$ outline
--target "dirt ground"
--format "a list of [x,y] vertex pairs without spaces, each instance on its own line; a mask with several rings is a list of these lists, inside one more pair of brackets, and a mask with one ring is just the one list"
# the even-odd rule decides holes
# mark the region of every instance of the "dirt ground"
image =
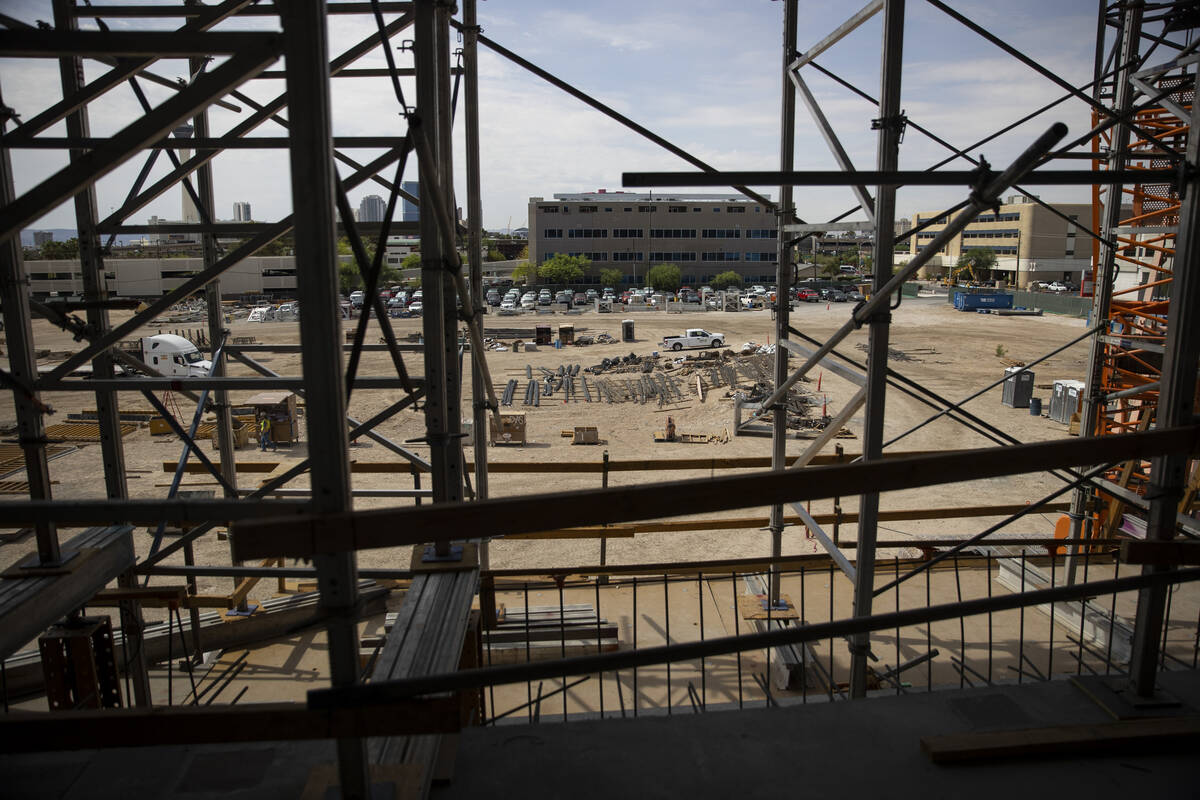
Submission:
[[[770,343],[774,325],[769,311],[742,312],[600,314],[487,317],[487,330],[532,328],[535,323],[574,323],[576,335],[608,333],[619,339],[622,316],[635,320],[636,342],[486,354],[498,395],[511,377],[520,380],[512,409],[527,415],[529,445],[490,447],[489,462],[599,462],[605,450],[611,459],[770,456],[770,439],[743,437],[703,444],[655,443],[651,437],[671,415],[681,433],[720,435],[733,432],[733,404],[725,387],[662,409],[656,404],[586,402],[579,396],[567,404],[558,393],[535,408],[522,405],[527,368],[580,364],[585,368],[611,357],[657,351],[662,337],[696,326],[724,334],[727,346],[737,351],[744,342]],[[1029,362],[1085,333],[1084,321],[1065,317],[1011,317],[955,312],[943,297],[907,299],[893,315],[890,346],[900,353],[892,368],[956,402],[1003,376],[1005,366],[998,355]],[[721,531],[651,534],[608,542],[609,563],[729,558],[768,554],[769,533],[755,529]],[[884,510],[1030,502],[1059,487],[1045,473],[968,482],[886,494],[880,502]],[[124,439],[131,497],[165,497],[171,478],[161,463],[178,459],[181,445],[170,436],[152,436],[144,426]],[[529,567],[597,564],[600,544],[593,540],[495,542],[491,546],[492,567]],[[65,501],[102,496],[100,446],[89,444],[49,463],[55,498]],[[1023,442],[1066,437],[1065,426],[1001,404],[1001,389],[996,386],[965,407]],[[492,473],[489,488],[493,497],[599,487],[599,474],[550,473],[540,474]],[[984,438],[942,418],[887,447],[889,451],[944,450],[988,445]],[[898,539],[971,534],[993,521],[978,518],[884,524],[881,537]],[[793,312],[793,326],[822,341],[847,320],[851,304],[802,304]],[[1062,378],[1084,379],[1087,344],[1085,339],[1034,369],[1038,387]],[[889,440],[928,418],[933,410],[893,390],[887,396],[885,432]],[[854,393],[854,385],[818,367],[804,386],[833,416]],[[297,323],[234,323],[233,336],[254,336],[259,343],[298,343]],[[408,409],[375,429],[400,444],[424,435],[423,414]],[[363,420],[399,399],[399,391],[359,391],[352,396],[350,413]],[[239,461],[278,461],[280,472],[308,455],[303,441],[267,454],[248,448],[238,453]],[[37,348],[60,352],[79,348],[71,338],[40,319],[33,324]],[[46,398],[58,412],[49,422],[65,420],[66,414],[96,407],[92,395],[55,393]],[[707,471],[660,474],[614,472],[609,479],[612,487],[638,482],[712,477]],[[228,564],[228,543],[210,535],[197,543],[197,564]],[[407,565],[407,548],[360,552],[360,567]],[[409,475],[354,474],[355,489],[411,487]],[[300,354],[256,354],[261,363],[286,376],[301,375]],[[1012,526],[1009,534],[1050,535],[1055,518],[1033,514]],[[353,461],[398,461],[386,448],[364,439],[351,448]],[[596,426],[603,445],[573,445],[559,433],[578,425]],[[784,553],[815,552],[818,545],[793,527],[784,536]],[[359,375],[393,374],[386,353],[366,353]],[[865,361],[866,328],[853,333],[838,351]],[[30,541],[0,548],[0,564],[8,565],[33,548]],[[0,398],[0,426],[7,430],[16,419],[10,392]],[[391,320],[400,339],[421,329],[419,318]],[[181,489],[218,488],[215,482],[193,473]],[[412,502],[356,497],[355,507],[378,507]],[[200,591],[229,591],[229,580],[200,580]],[[411,374],[423,374],[420,353],[407,353],[406,364]],[[144,408],[149,404],[135,394],[121,396],[123,408]],[[202,323],[161,324],[144,332],[200,327]],[[241,486],[257,486],[264,474],[239,473]],[[470,355],[465,358],[466,395],[462,408],[470,409]],[[862,442],[857,438],[836,440],[851,454],[858,454]],[[136,539],[140,555],[148,552],[151,536],[139,532]],[[764,516],[767,508],[747,508],[727,516]],[[788,454],[803,453],[808,441],[789,440]],[[862,413],[847,426],[858,438],[862,434]],[[228,373],[249,376],[250,370],[234,363]],[[462,530],[461,537],[487,536],[487,530]],[[428,447],[412,442],[403,445],[426,456]],[[813,503],[813,512],[830,510],[832,502]],[[182,398],[176,398],[185,417],[193,408]],[[1048,409],[1049,390],[1034,391]],[[845,511],[858,510],[852,497],[844,503]],[[274,582],[263,581],[260,590],[269,594]],[[379,340],[374,322],[367,341]],[[250,393],[232,395],[235,404]],[[289,486],[307,486],[303,477]]]

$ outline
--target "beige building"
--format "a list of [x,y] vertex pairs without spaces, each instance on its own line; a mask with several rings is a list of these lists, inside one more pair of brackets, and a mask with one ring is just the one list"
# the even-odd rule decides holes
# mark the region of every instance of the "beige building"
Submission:
[[[1086,227],[1091,223],[1091,204],[1051,204],[1066,220],[1024,195],[1013,195],[995,211],[985,211],[940,250],[920,272],[921,277],[932,278],[949,274],[963,252],[973,249],[990,249],[996,254],[996,267],[977,277],[982,280],[997,280],[1022,289],[1034,281],[1065,281],[1078,287],[1091,266],[1091,239],[1067,220],[1076,220]],[[910,238],[910,252],[914,255],[943,229],[948,220],[942,217]],[[940,212],[920,212],[912,217],[913,228],[923,224]]]
[[717,274],[731,270],[741,274],[745,282],[774,283],[776,276],[778,230],[775,216],[769,208],[740,194],[626,193],[601,190],[593,193],[556,194],[549,201],[537,196],[529,199],[529,258],[537,265],[557,254],[586,256],[593,262],[594,272],[607,267],[622,270],[628,284],[644,284],[649,267],[669,262],[679,267],[684,285],[698,285],[711,280]]

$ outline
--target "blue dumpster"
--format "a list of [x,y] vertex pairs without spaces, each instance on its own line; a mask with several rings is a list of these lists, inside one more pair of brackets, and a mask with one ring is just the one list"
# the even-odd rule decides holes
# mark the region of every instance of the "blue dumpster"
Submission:
[[1013,309],[1013,295],[1001,292],[979,293],[956,292],[954,296],[954,308],[961,311],[974,311],[980,309]]

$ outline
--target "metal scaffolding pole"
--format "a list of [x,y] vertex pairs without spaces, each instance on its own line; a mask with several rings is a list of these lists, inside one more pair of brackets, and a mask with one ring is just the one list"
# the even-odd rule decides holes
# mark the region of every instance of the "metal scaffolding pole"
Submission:
[[[9,373],[14,384],[13,392],[18,428],[18,439],[24,455],[30,498],[34,501],[52,499],[45,447],[46,441],[43,415],[47,410],[34,387],[37,376],[37,365],[33,347],[28,277],[25,268],[18,231],[0,241],[0,302],[2,306],[9,361]],[[39,564],[58,565],[62,560],[56,524],[42,520],[35,525]],[[0,204],[10,204],[15,197],[10,149],[0,145]],[[0,134],[6,125],[8,118],[0,118]]]
[[[1115,276],[1116,240],[1115,229],[1120,225],[1123,196],[1122,183],[1109,183],[1100,232],[1101,240],[1099,260],[1095,267],[1091,319],[1097,323],[1108,319]],[[1118,117],[1124,116],[1131,108],[1133,95],[1130,79],[1139,50],[1142,9],[1140,3],[1126,5],[1118,33],[1120,46],[1117,62],[1120,66],[1114,77],[1114,106]],[[1081,412],[1079,430],[1081,436],[1096,436],[1099,412],[1105,402],[1100,396],[1106,344],[1099,332],[1090,342],[1086,386]],[[1114,126],[1107,170],[1114,172],[1123,171],[1127,166],[1130,129],[1128,124],[1121,122]],[[1082,524],[1093,490],[1090,486],[1081,485],[1071,499],[1069,540],[1078,543],[1082,536]],[[1077,573],[1079,544],[1073,544],[1069,549],[1065,570],[1067,582],[1074,583]],[[1103,48],[1103,37],[1096,44],[1098,50]],[[1105,13],[1102,8],[1100,14],[1103,19]]]
[[[1200,308],[1200,252],[1197,240],[1200,230],[1200,182],[1197,169],[1200,164],[1200,108],[1193,103],[1186,157],[1188,181],[1179,191],[1184,200],[1180,211],[1178,244],[1175,263],[1156,425],[1166,428],[1181,421],[1190,425],[1196,414],[1197,363],[1200,358],[1200,338],[1197,334],[1197,314]],[[1139,590],[1131,662],[1131,685],[1138,698],[1151,698],[1154,694],[1169,586],[1164,583],[1155,583]],[[1188,453],[1156,457],[1151,463],[1150,483],[1145,496],[1150,502],[1146,533],[1147,542],[1168,541],[1175,538],[1178,506],[1187,482]],[[1176,567],[1160,565],[1143,566],[1143,575],[1159,575],[1172,571]]]
[[[449,99],[448,70],[443,74],[443,63],[448,67],[447,40],[443,10],[432,0],[418,1],[414,28],[417,77],[417,112],[410,119],[410,130],[418,150],[430,156],[421,160],[420,222],[421,228],[422,281],[425,303],[423,326],[425,343],[426,411],[426,438],[430,447],[431,477],[434,503],[462,500],[463,494],[462,462],[457,434],[460,428],[455,293],[444,242],[438,228],[436,198],[442,200],[451,219],[453,214],[449,201],[451,182],[448,134],[442,123],[449,120]],[[449,556],[449,544],[441,541],[437,547],[437,556]],[[426,171],[426,165],[434,165],[434,171]]]
[[[103,304],[109,297],[99,239],[96,229],[97,205],[95,187],[93,183],[73,197],[84,295],[88,301],[97,301],[86,308],[87,323],[91,331],[103,333],[110,329],[109,314]],[[114,500],[128,499],[123,441],[121,436],[117,392],[110,390],[99,390],[95,392],[102,459],[107,497]],[[121,629],[130,646],[125,650],[132,655],[126,666],[133,696],[125,702],[147,707],[152,703],[145,653],[141,645],[144,624],[140,605],[132,601],[120,604]],[[60,78],[64,97],[72,97],[78,92],[84,81],[82,58],[66,57],[60,60]],[[82,104],[65,118],[68,139],[81,139],[91,136],[86,105]],[[53,10],[56,30],[76,30],[75,0],[55,0]],[[114,377],[112,354],[106,351],[98,354],[92,361],[93,377],[110,379]],[[138,585],[136,576],[131,569],[118,578],[118,585],[126,589]],[[82,157],[84,150],[71,150],[71,159]]]
[[[903,129],[900,101],[905,0],[885,0],[884,7],[880,100],[878,125],[879,131],[877,170],[885,172],[897,169],[899,144]],[[863,461],[867,463],[881,459],[888,369],[888,349],[891,314],[887,306],[882,306],[869,317],[869,330],[863,450]],[[879,493],[872,491],[861,494],[854,607],[854,616],[871,616],[874,591],[875,545],[878,531]],[[881,184],[876,189],[875,221],[876,227],[873,267],[873,291],[877,294],[883,291],[892,275],[896,186]],[[865,697],[867,689],[867,660],[870,647],[869,632],[852,635],[850,642],[851,662],[850,693],[853,698]]]
[[[336,174],[332,149],[325,3],[290,1],[280,6],[285,42],[291,140],[290,158],[295,229],[294,239],[300,301],[302,357],[307,399],[306,419],[313,489],[312,506],[315,513],[344,513],[352,508],[347,432],[344,423],[346,404],[341,345],[342,331],[336,271],[329,266],[336,263],[335,202]],[[347,687],[357,683],[360,667],[358,657],[356,555],[343,551],[315,556],[321,607],[330,613],[327,629],[332,686]],[[342,798],[367,798],[369,790],[364,740],[338,739],[340,788]]]
[[[468,261],[470,268],[471,303],[476,315],[485,314],[482,284],[482,215],[480,178],[478,72],[478,52],[477,39],[479,32],[476,14],[476,0],[463,0],[463,65],[465,77],[464,98],[466,149],[468,236]],[[474,443],[473,448],[476,497],[481,500],[488,498],[488,477],[487,464],[488,444],[487,391],[484,385],[483,354],[471,350]],[[488,569],[488,547],[485,539],[480,546],[480,569]]]
[[[778,222],[775,316],[776,347],[774,365],[774,382],[777,387],[787,379],[789,350],[782,344],[788,337],[791,298],[792,248],[782,230],[784,225],[793,222],[792,185],[780,185],[780,195],[776,214]],[[780,169],[785,172],[794,168],[795,111],[795,93],[789,77],[790,66],[796,55],[797,27],[797,0],[786,0],[784,8],[784,24],[781,112]],[[786,393],[773,410],[772,425],[772,470],[786,469],[787,417],[787,398]],[[775,504],[770,510],[771,552],[773,559],[782,556],[782,536],[784,524],[784,510],[782,504]],[[776,566],[771,569],[768,591],[770,606],[778,606],[780,569]]]

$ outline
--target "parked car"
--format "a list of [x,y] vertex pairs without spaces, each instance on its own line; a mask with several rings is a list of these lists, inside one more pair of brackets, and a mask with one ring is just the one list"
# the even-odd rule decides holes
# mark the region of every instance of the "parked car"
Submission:
[[499,291],[492,289],[486,293],[485,298],[486,301],[489,306],[499,306],[501,302],[501,297]]
[[594,289],[588,289],[585,294],[586,298],[589,303],[599,298],[599,293]]
[[1056,292],[1074,291],[1074,287],[1069,284],[1062,282],[1056,281],[1051,283],[1046,287],[1049,291]]
[[856,289],[853,289],[845,292],[848,301],[856,302],[865,300],[865,295]]
[[828,292],[826,299],[832,302],[847,302],[847,295],[840,290],[831,288]]
[[529,292],[522,296],[519,304],[522,309],[534,309],[537,305],[537,298],[535,294],[531,292]]
[[800,301],[809,302],[818,302],[821,298],[818,292],[808,288],[802,288],[796,291],[796,299]]
[[501,301],[500,308],[503,310],[514,310],[517,306],[517,301],[510,297],[507,297]]
[[588,305],[588,298],[585,292],[575,292],[571,299],[571,304],[576,307]]
[[560,290],[555,295],[554,302],[558,304],[563,304],[570,305],[572,300],[572,293],[568,290]]
[[614,287],[605,287],[602,291],[602,296],[605,298],[616,298],[616,293]]
[[421,314],[423,310],[423,303],[419,300],[414,300],[408,307],[409,313],[414,314]]

